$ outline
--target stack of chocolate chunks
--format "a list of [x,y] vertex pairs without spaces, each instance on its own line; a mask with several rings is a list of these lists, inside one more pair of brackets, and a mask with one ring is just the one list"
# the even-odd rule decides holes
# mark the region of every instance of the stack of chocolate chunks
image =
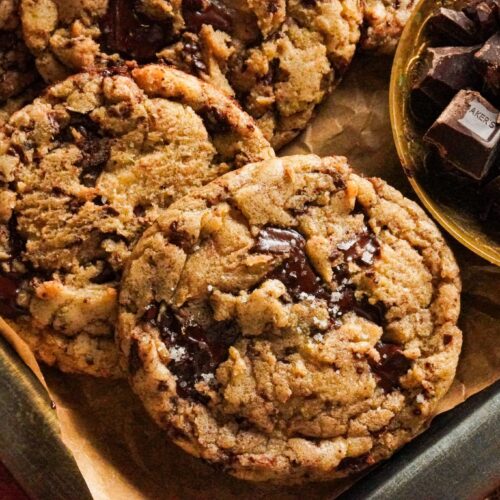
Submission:
[[500,0],[469,1],[461,11],[441,8],[428,19],[425,27],[430,41],[411,93],[411,107],[413,115],[426,129],[424,139],[433,149],[439,159],[437,168],[443,169],[473,186],[485,201],[484,215],[497,221],[500,212]]

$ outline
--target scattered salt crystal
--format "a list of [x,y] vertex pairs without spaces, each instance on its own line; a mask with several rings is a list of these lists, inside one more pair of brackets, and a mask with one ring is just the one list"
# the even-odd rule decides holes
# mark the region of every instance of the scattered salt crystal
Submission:
[[425,400],[425,398],[422,393],[421,393],[417,395],[416,400],[417,403],[423,403]]
[[184,347],[180,346],[178,347],[174,347],[169,350],[169,354],[171,359],[175,362],[179,362],[186,354],[186,350]]
[[208,285],[207,287],[207,291],[210,292],[214,291],[213,290],[213,286],[212,285]]
[[215,379],[214,374],[210,373],[203,373],[201,374],[201,378],[205,383],[209,384],[211,382]]

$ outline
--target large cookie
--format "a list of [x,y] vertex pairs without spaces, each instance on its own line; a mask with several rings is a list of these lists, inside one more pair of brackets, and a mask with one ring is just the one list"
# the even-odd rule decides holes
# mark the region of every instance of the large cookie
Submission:
[[0,136],[0,312],[27,341],[42,361],[59,366],[62,370],[105,376],[119,376],[118,356],[113,337],[117,313],[117,290],[122,269],[132,246],[146,227],[176,198],[230,170],[254,160],[272,158],[274,153],[251,118],[228,97],[196,78],[166,67],[152,65],[134,69],[121,68],[117,73],[83,73],[53,86],[40,98],[12,115]]
[[275,147],[285,144],[304,128],[315,108],[352,59],[359,34],[362,14],[359,0],[200,0],[21,0],[24,33],[28,44],[36,56],[39,70],[48,81],[58,80],[65,74],[94,66],[108,66],[123,58],[147,62],[159,57],[214,84],[239,99],[244,108],[257,119],[258,123]]
[[295,156],[258,163],[228,174],[173,204],[140,239],[133,251],[122,282],[118,337],[128,368],[131,384],[156,422],[165,429],[172,440],[186,450],[243,479],[287,481],[326,480],[358,471],[384,459],[422,430],[452,382],[461,346],[461,333],[456,324],[459,308],[460,279],[454,257],[434,224],[417,205],[379,179],[366,179],[352,173],[344,159]]
[[395,50],[405,26],[414,8],[418,4],[417,0],[362,0],[363,4],[363,23],[362,34],[360,44],[363,49],[388,54],[392,54]]
[[22,40],[19,15],[18,14],[18,0],[0,0],[0,108],[3,106],[4,102],[20,93],[35,81],[38,75],[35,68],[34,59],[30,52]]

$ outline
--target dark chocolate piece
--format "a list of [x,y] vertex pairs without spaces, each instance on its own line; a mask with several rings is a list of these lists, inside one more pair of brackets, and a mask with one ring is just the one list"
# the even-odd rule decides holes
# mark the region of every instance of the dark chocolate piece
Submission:
[[461,90],[434,123],[424,136],[424,140],[436,147],[442,159],[475,180],[481,180],[487,175],[497,155],[500,138],[500,126],[498,122],[499,113],[479,92],[467,90]]
[[183,0],[182,5],[182,11],[188,31],[198,32],[204,24],[213,26],[215,28],[223,31],[230,32],[232,28],[232,18],[226,6],[221,2],[214,0]]
[[485,0],[476,2],[464,8],[463,11],[475,24],[477,28],[477,34],[480,41],[484,41],[497,31],[500,27],[499,8],[500,3],[496,0]]
[[137,9],[135,0],[110,0],[106,14],[101,21],[102,43],[106,50],[111,53],[115,52],[125,56],[134,58],[141,62],[153,61],[157,52],[166,46],[172,39],[172,22],[168,20],[162,22],[149,19]]
[[474,70],[472,62],[474,54],[480,47],[476,46],[473,47],[453,47],[431,48],[427,49],[426,54],[426,64],[420,77],[413,87],[412,92],[412,99],[428,99],[442,110],[459,90],[467,88],[473,88],[479,85],[479,80],[478,76]]
[[390,343],[378,342],[375,347],[380,355],[380,360],[376,362],[370,358],[369,363],[372,370],[377,376],[379,384],[386,393],[390,392],[399,386],[399,378],[407,373],[411,366],[411,360],[405,357],[398,345]]
[[9,318],[14,318],[24,313],[24,311],[17,303],[17,299],[20,288],[23,281],[14,276],[8,276],[0,275],[0,315]]
[[500,31],[488,39],[483,46],[474,56],[474,63],[477,70],[484,80],[485,83],[489,90],[496,96],[500,96]]
[[385,313],[385,307],[381,304],[372,305],[366,299],[358,300],[355,296],[355,290],[351,283],[347,263],[352,261],[361,266],[372,265],[380,250],[378,242],[373,234],[367,228],[361,233],[348,240],[339,244],[333,258],[343,255],[344,262],[333,268],[333,272],[336,284],[336,289],[332,290],[323,281],[310,263],[305,250],[305,239],[296,230],[268,227],[261,230],[252,252],[261,253],[282,254],[286,256],[279,266],[266,275],[265,279],[275,279],[284,283],[293,300],[302,300],[304,296],[310,295],[327,302],[332,321],[336,323],[341,316],[351,311],[355,311],[358,315],[378,324],[382,324]]
[[235,324],[230,322],[220,322],[204,327],[189,319],[184,318],[167,308],[161,315],[158,321],[158,326],[162,340],[169,349],[171,359],[168,365],[169,370],[177,377],[177,384],[176,389],[179,396],[185,398],[191,398],[206,403],[208,398],[198,392],[195,387],[196,383],[214,373],[219,364],[227,359],[229,347],[234,344],[240,333]]
[[456,11],[452,9],[444,8],[439,8],[437,12],[429,18],[426,24],[426,29],[431,40],[436,44],[443,45],[449,45],[453,44],[462,45],[472,45],[478,42],[477,35],[477,29],[475,23],[462,12]]

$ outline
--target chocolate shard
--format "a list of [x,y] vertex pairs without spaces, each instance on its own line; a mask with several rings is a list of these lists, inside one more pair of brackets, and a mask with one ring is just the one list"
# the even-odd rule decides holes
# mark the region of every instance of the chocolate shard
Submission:
[[478,42],[477,31],[475,23],[462,12],[446,8],[439,8],[435,14],[429,18],[426,24],[426,29],[434,44],[445,45],[455,44],[460,45],[472,45]]
[[110,0],[106,14],[102,19],[100,25],[102,36],[100,41],[108,52],[116,52],[125,56],[134,58],[143,63],[154,59],[157,52],[168,44],[172,39],[172,21],[168,19],[163,21],[148,19],[138,8],[140,3],[133,0]]
[[450,47],[428,48],[425,57],[425,65],[420,76],[411,91],[411,105],[413,114],[421,121],[425,121],[429,115],[429,110],[433,110],[434,120],[439,113],[437,109],[442,110],[459,90],[466,88],[477,88],[480,83],[478,74],[474,71],[473,64],[474,53],[481,47],[479,45],[470,47]]
[[500,96],[500,31],[488,39],[483,46],[474,56],[474,64],[476,69],[484,80],[486,86],[494,96]]
[[499,15],[500,11],[500,0],[484,0],[474,2],[466,6],[463,11],[475,24],[477,28],[477,33],[480,40],[484,41],[496,32],[500,27],[500,19]]
[[500,135],[499,111],[478,92],[469,90],[460,90],[424,136],[425,141],[436,146],[441,158],[473,179],[482,180],[488,173],[499,151]]

